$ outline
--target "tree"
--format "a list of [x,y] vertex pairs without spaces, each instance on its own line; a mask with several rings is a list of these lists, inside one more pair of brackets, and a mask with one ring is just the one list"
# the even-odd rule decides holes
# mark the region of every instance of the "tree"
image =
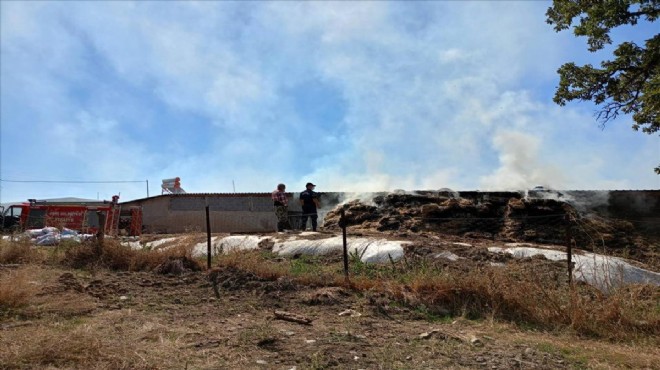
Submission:
[[[599,69],[589,64],[580,67],[572,63],[566,63],[559,68],[560,81],[553,100],[562,107],[571,100],[592,101],[600,107],[596,115],[602,126],[622,113],[631,114],[634,121],[632,128],[650,134],[660,131],[660,33],[644,41],[643,47],[631,41],[623,42],[617,46],[613,53],[614,59],[601,62]],[[547,23],[554,26],[555,31],[559,32],[570,28],[575,20],[573,31],[576,36],[587,36],[589,51],[594,52],[611,43],[610,33],[611,29],[625,25],[636,26],[640,20],[654,23],[660,15],[660,0],[554,0],[552,6],[546,11]],[[654,171],[660,175],[660,165]]]

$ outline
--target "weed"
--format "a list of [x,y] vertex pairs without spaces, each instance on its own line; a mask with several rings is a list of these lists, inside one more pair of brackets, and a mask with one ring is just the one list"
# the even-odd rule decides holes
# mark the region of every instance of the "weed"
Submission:
[[259,324],[247,328],[238,333],[237,340],[239,345],[248,346],[256,345],[262,347],[267,347],[275,343],[277,337],[277,333],[269,320],[267,320]]
[[290,262],[291,266],[289,272],[294,276],[298,276],[312,273],[319,270],[318,264],[315,258],[308,256],[301,256],[300,258],[294,259]]
[[39,291],[38,287],[32,280],[36,272],[36,268],[30,267],[16,270],[11,270],[0,275],[0,312],[9,312],[18,308],[28,305]]
[[414,309],[414,313],[421,317],[425,320],[430,322],[449,323],[451,322],[452,318],[449,314],[449,312],[445,310],[436,308],[435,309],[431,309],[425,305],[421,304]]
[[[103,337],[86,325],[61,327],[56,330],[46,330],[42,327],[36,327],[19,333],[15,332],[5,332],[0,339],[0,357],[7,369],[39,368],[99,368],[98,363],[104,363],[104,368],[123,369],[137,369],[156,368],[152,365],[144,364],[138,356],[131,350],[130,345],[119,342],[113,343],[110,347]],[[16,337],[19,335],[28,335],[30,344],[25,343],[25,338]]]
[[22,264],[42,261],[42,254],[30,244],[29,240],[20,239],[22,240],[12,241],[0,240],[0,263],[9,264]]
[[133,250],[113,240],[105,240],[102,245],[95,241],[72,246],[63,250],[63,256],[61,259],[61,263],[67,266],[78,269],[92,269],[100,267],[122,271],[150,271],[173,258],[180,258],[184,257],[190,261],[194,261],[191,257],[191,248],[184,246],[176,246],[166,249],[149,250],[145,249],[141,250]]
[[328,362],[327,358],[323,352],[322,351],[318,351],[309,356],[309,369],[312,370],[320,370],[328,368],[328,366],[327,362]]

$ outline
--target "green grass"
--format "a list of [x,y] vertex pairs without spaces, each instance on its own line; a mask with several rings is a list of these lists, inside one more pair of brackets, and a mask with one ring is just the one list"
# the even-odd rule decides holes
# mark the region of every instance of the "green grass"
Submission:
[[534,344],[534,348],[540,351],[545,352],[552,354],[559,354],[563,357],[570,360],[571,365],[579,369],[587,369],[589,360],[586,356],[582,351],[567,347],[546,342]]
[[315,273],[321,270],[322,268],[318,258],[313,256],[308,256],[304,255],[299,258],[291,260],[290,263],[290,267],[289,271],[291,275],[296,276],[300,276]]
[[432,323],[451,323],[454,317],[447,312],[447,314],[439,313],[440,312],[435,312],[425,305],[422,304],[414,308],[413,312],[414,312],[425,320]]

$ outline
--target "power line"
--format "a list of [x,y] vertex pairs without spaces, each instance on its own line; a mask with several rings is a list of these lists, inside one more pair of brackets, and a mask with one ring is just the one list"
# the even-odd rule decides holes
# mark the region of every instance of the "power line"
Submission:
[[120,180],[98,181],[94,181],[72,180],[12,180],[0,179],[0,182],[17,183],[143,183],[147,180]]

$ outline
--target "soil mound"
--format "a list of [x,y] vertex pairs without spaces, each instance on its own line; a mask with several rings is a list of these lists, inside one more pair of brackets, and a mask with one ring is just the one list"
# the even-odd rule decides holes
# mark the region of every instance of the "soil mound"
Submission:
[[262,277],[252,272],[234,267],[224,267],[222,268],[215,268],[209,271],[207,276],[209,281],[214,287],[216,294],[220,294],[220,290],[227,291],[231,291],[248,290],[266,293],[285,291],[294,291],[298,288],[292,280],[286,277],[273,278],[269,277]]
[[324,287],[326,288],[321,288],[309,293],[304,297],[303,302],[308,305],[336,305],[341,303],[343,299],[344,299],[350,295],[347,291],[340,287]]
[[168,260],[162,263],[155,268],[154,271],[159,274],[169,274],[180,275],[186,273],[197,271],[201,271],[201,267],[196,261],[184,256],[180,257],[169,257]]

